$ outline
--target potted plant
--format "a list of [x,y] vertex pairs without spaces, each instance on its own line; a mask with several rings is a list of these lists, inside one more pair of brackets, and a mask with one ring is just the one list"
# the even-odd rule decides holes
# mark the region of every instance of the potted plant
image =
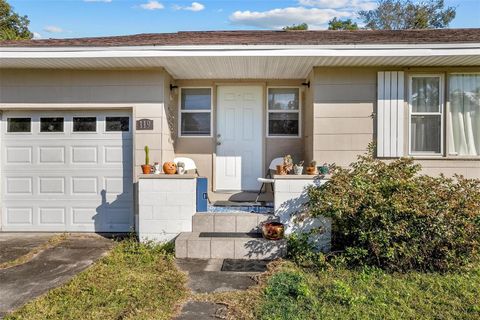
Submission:
[[316,175],[318,173],[316,165],[316,161],[314,160],[312,160],[309,165],[306,169],[306,173],[309,175]]
[[329,174],[330,173],[330,169],[327,163],[324,163],[323,165],[319,167],[319,170],[320,174],[325,175]]
[[284,238],[285,227],[282,223],[273,221],[271,221],[263,223],[262,228],[262,234],[265,239],[270,240],[280,240]]
[[302,175],[303,171],[303,167],[304,161],[302,161],[297,164],[295,164],[293,170],[294,168],[294,174],[297,175]]
[[151,172],[151,167],[149,163],[149,147],[147,146],[146,145],[144,149],[145,151],[145,164],[141,166],[143,174],[150,174]]
[[177,174],[183,175],[185,172],[185,164],[182,162],[178,162],[177,165]]

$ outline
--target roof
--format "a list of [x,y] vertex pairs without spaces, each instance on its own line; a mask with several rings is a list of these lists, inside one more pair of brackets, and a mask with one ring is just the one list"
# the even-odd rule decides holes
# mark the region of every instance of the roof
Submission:
[[94,47],[139,46],[179,46],[212,45],[344,45],[367,44],[426,44],[457,43],[480,43],[480,28],[472,28],[470,29],[435,29],[413,30],[372,30],[338,31],[329,30],[313,31],[198,31],[171,33],[159,33],[104,37],[27,40],[6,41],[0,42],[0,47]]

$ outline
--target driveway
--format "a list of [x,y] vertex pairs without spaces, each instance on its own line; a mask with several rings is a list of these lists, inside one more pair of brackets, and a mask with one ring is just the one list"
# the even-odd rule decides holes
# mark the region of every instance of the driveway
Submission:
[[[9,268],[0,270],[0,318],[38,296],[66,282],[104,255],[111,249],[114,244],[112,240],[93,234],[70,234],[62,241],[51,247],[40,252],[26,263]],[[31,250],[45,243],[56,234],[8,233],[0,233],[0,264],[16,259],[26,254]]]

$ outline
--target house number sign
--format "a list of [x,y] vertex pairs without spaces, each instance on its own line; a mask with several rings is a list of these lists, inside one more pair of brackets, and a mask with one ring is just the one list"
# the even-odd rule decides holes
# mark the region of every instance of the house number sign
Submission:
[[153,130],[154,126],[153,124],[153,120],[149,119],[141,119],[136,121],[136,130]]

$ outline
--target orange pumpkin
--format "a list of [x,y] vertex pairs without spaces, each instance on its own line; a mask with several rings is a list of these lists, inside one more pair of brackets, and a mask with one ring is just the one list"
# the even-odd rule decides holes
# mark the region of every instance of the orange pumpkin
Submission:
[[174,162],[165,162],[163,165],[163,170],[165,174],[175,174],[177,170],[176,165]]

